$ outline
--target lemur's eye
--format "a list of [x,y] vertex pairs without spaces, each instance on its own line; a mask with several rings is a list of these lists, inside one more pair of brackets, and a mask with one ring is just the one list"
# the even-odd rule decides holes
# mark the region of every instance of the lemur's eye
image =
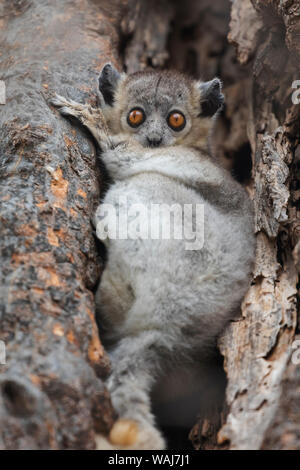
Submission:
[[130,126],[133,127],[137,127],[142,124],[145,120],[145,115],[144,111],[140,108],[133,108],[129,113],[127,117],[127,121]]
[[186,124],[186,120],[184,116],[181,112],[177,111],[172,111],[168,116],[167,120],[168,124],[172,129],[176,131],[180,131],[184,128]]

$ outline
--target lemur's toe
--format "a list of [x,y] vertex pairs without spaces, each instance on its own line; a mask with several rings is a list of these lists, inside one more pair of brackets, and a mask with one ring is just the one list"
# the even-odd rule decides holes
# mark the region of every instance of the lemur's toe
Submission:
[[72,108],[65,106],[64,106],[60,108],[59,111],[62,115],[67,116],[72,116],[76,117],[77,115],[77,114]]
[[56,107],[62,107],[66,105],[67,104],[67,100],[63,97],[57,94],[56,93],[55,97],[51,98],[50,100],[50,104]]
[[113,426],[110,432],[109,437],[110,442],[114,445],[127,446],[131,446],[135,444],[137,440],[138,436],[138,425],[135,421],[127,419],[118,419]]

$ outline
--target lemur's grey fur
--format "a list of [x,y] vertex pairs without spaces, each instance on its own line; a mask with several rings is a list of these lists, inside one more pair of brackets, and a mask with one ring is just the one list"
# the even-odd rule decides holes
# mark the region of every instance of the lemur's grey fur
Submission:
[[[99,81],[101,108],[97,109],[58,97],[52,101],[62,114],[75,117],[90,130],[102,150],[102,158],[113,181],[102,202],[113,205],[118,216],[130,206],[137,203],[148,207],[152,204],[204,204],[204,244],[202,250],[186,251],[184,240],[140,239],[107,239],[108,260],[96,297],[99,313],[104,330],[103,339],[108,341],[112,367],[112,371],[108,384],[114,406],[120,417],[108,437],[98,437],[98,448],[159,449],[165,448],[165,442],[156,426],[151,410],[150,393],[156,377],[173,366],[196,361],[214,346],[217,337],[237,311],[247,289],[254,255],[254,240],[251,204],[245,191],[207,152],[206,147],[214,116],[223,103],[220,80],[216,79],[206,83],[194,81],[183,75],[172,72],[141,72],[130,75],[120,74],[108,63],[102,70]],[[185,127],[179,131],[172,130],[166,120],[173,109],[185,115]],[[143,110],[145,119],[140,126],[133,128],[128,123],[128,112],[137,107]],[[95,217],[97,233],[101,232],[102,225],[101,209],[97,209]],[[120,203],[126,197],[125,207]]]

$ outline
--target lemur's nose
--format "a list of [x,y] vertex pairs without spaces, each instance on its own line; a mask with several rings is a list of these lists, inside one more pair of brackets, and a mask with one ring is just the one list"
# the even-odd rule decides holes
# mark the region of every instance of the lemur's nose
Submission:
[[149,147],[157,147],[161,144],[162,140],[162,138],[150,139],[148,136],[147,139]]

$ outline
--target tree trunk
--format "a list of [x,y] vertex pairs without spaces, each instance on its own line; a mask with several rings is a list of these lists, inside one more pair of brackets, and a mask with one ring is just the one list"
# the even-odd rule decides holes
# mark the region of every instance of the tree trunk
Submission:
[[108,359],[99,341],[95,322],[93,293],[101,272],[101,257],[92,230],[90,219],[99,199],[102,177],[95,160],[95,150],[89,136],[60,117],[47,101],[53,92],[81,101],[94,102],[97,75],[102,64],[111,61],[130,72],[149,67],[170,67],[185,71],[198,78],[210,79],[217,75],[223,80],[226,105],[216,127],[213,142],[217,157],[249,191],[254,202],[257,254],[252,284],[242,306],[240,317],[228,327],[219,342],[227,379],[226,389],[209,414],[202,412],[190,434],[195,449],[216,449],[300,449],[299,393],[300,374],[292,354],[297,331],[296,300],[300,249],[298,220],[300,107],[292,103],[292,82],[298,78],[300,15],[299,1],[257,0],[189,0],[183,3],[178,0],[119,0],[0,1],[1,47],[0,79],[6,83],[6,105],[1,105],[0,180],[1,263],[0,338],[6,344],[6,365],[0,365],[0,448],[94,448],[94,432],[107,432],[115,418],[103,381],[109,369]]
[[95,3],[86,0],[54,1],[1,1],[1,59],[0,78],[6,83],[6,105],[1,107],[0,171],[1,271],[0,339],[6,343],[6,365],[1,366],[0,389],[0,448],[94,448],[94,431],[107,431],[114,417],[109,398],[101,380],[108,372],[109,363],[100,343],[94,316],[93,290],[99,278],[101,265],[90,221],[91,214],[98,203],[101,181],[95,158],[95,150],[89,138],[81,130],[71,127],[46,101],[54,91],[77,100],[93,100],[99,68],[107,60],[116,61],[118,40],[114,18],[107,18]]

